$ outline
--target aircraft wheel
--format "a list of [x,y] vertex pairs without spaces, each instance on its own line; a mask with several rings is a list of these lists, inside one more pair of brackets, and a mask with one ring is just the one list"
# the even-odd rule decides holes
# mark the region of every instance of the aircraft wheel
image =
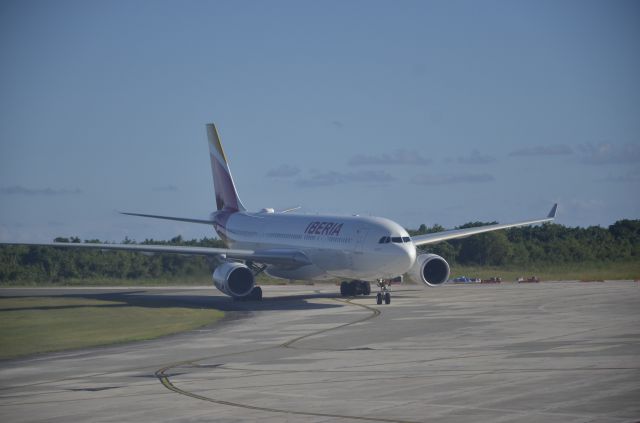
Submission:
[[250,299],[256,301],[261,301],[263,297],[262,295],[262,291],[261,287],[257,286],[259,287],[254,287],[250,295]]
[[390,304],[391,300],[391,298],[390,293],[387,292],[384,297],[385,303],[386,304]]
[[377,293],[376,298],[376,302],[378,305],[382,304],[382,295],[381,293]]
[[356,296],[361,294],[362,288],[360,282],[361,281],[359,281],[354,280],[349,283],[350,287],[350,292],[352,296]]
[[349,283],[346,281],[342,281],[340,285],[340,295],[344,297],[349,296],[350,288]]

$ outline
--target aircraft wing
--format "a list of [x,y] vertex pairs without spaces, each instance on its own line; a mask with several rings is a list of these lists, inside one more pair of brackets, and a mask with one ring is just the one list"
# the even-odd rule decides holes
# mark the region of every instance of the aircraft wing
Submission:
[[132,216],[144,217],[160,219],[178,221],[193,223],[206,224],[213,225],[215,221],[201,219],[187,218],[167,216],[156,215],[136,213],[126,212],[119,212],[120,214]]
[[503,224],[497,224],[470,228],[450,230],[434,233],[415,236],[411,237],[413,244],[417,246],[439,242],[458,238],[462,238],[477,234],[514,227],[525,226],[541,223],[554,221],[557,209],[557,204],[554,204],[546,218],[537,219],[513,223]]
[[256,250],[232,249],[203,247],[187,246],[154,245],[134,244],[110,244],[88,243],[61,243],[57,242],[43,243],[13,243],[1,242],[0,245],[48,246],[52,247],[109,250],[118,250],[151,253],[165,253],[187,255],[218,256],[225,256],[228,258],[252,261],[260,263],[277,265],[281,266],[300,267],[311,263],[305,254],[301,251],[293,249],[278,249]]

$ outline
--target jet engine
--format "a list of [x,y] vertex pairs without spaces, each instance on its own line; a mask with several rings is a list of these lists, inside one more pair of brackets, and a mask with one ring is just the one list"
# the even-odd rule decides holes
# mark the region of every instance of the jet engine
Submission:
[[253,272],[243,263],[227,261],[217,266],[213,273],[213,282],[217,289],[230,296],[235,298],[244,297],[250,294],[254,288],[255,282]]
[[413,280],[417,282],[421,282],[429,286],[439,286],[448,280],[450,273],[450,267],[445,259],[435,254],[422,254],[417,256],[415,263],[408,273]]

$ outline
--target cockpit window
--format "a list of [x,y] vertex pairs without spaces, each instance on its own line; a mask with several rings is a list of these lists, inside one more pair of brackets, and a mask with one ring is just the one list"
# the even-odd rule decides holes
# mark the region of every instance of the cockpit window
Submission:
[[392,242],[395,243],[407,243],[411,242],[411,241],[410,237],[396,237],[382,236],[378,242],[380,244]]

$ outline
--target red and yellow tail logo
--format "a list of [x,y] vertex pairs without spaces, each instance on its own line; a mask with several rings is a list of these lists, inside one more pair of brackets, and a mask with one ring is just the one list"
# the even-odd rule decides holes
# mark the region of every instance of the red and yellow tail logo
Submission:
[[216,200],[217,210],[240,211],[246,210],[238,196],[223,148],[216,128],[214,124],[206,124],[207,131],[209,150]]

